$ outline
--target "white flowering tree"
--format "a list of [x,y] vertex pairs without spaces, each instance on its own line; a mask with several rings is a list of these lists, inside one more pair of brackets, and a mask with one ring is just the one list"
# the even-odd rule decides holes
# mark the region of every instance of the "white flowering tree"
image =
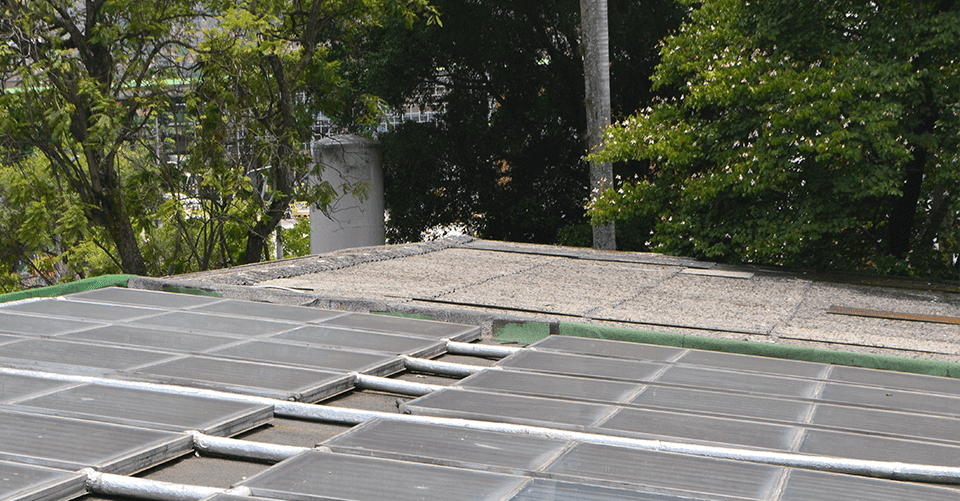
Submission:
[[874,271],[957,278],[960,247],[960,5],[957,1],[817,2],[802,0],[709,0],[692,3],[689,21],[665,43],[654,83],[667,98],[608,129],[605,150],[594,159],[616,161],[636,158],[648,163],[650,174],[625,182],[593,202],[592,213],[598,222],[622,219],[641,221],[651,227],[650,248],[660,251],[718,260]]

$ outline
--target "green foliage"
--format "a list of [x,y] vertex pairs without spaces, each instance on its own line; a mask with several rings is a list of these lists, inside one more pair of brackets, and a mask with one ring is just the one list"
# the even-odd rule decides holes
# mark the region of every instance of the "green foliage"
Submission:
[[298,257],[305,256],[310,254],[310,219],[302,218],[296,221],[293,228],[283,230],[282,236],[284,245],[284,257]]
[[118,268],[102,247],[106,239],[102,232],[90,227],[84,214],[84,206],[75,195],[62,196],[50,171],[48,162],[41,156],[33,154],[22,157],[17,163],[0,164],[0,267],[0,289],[7,293],[21,287],[20,273],[24,273],[38,280],[38,284],[49,285],[72,280],[77,276],[75,270],[94,274],[115,273]]
[[[199,118],[198,141],[201,147],[191,156],[191,168],[218,198],[236,194],[236,204],[248,212],[246,243],[240,262],[257,262],[266,254],[268,238],[294,198],[325,209],[334,199],[338,191],[360,193],[366,188],[361,185],[332,186],[328,183],[307,184],[307,175],[318,175],[323,166],[311,165],[311,157],[304,147],[314,137],[311,128],[320,114],[339,119],[343,123],[362,129],[380,121],[380,99],[357,89],[345,65],[356,59],[360,44],[370,29],[390,20],[408,27],[423,14],[426,24],[437,24],[437,12],[424,0],[351,0],[340,2],[319,2],[308,8],[292,0],[250,1],[232,3],[224,11],[217,26],[207,30],[199,51],[201,66],[198,85],[187,102]],[[231,174],[251,178],[255,190],[240,190]]]
[[362,128],[377,120],[381,100],[368,92],[358,91],[344,65],[358,59],[360,43],[371,29],[393,19],[407,26],[420,19],[437,26],[439,13],[424,0],[351,0],[332,2],[281,0],[227,2],[219,0],[159,0],[145,3],[122,0],[97,0],[77,9],[72,0],[9,0],[0,2],[0,78],[5,84],[0,100],[0,276],[2,287],[13,287],[22,272],[54,281],[80,275],[118,272],[160,275],[190,272],[260,260],[266,255],[267,241],[293,196],[325,208],[342,191],[362,195],[365,185],[308,185],[304,179],[323,168],[311,165],[307,149],[318,112]]
[[[66,198],[76,197],[78,210],[67,214],[64,223],[76,223],[81,214],[88,225],[102,231],[108,242],[104,245],[127,272],[145,274],[146,270],[123,191],[125,180],[119,169],[121,151],[132,149],[156,110],[166,108],[177,89],[169,83],[180,78],[185,70],[181,59],[186,41],[194,38],[193,22],[198,16],[198,3],[192,0],[161,0],[147,4],[117,0],[89,2],[79,10],[71,0],[8,0],[1,4],[3,22],[0,27],[5,42],[0,49],[0,76],[5,84],[0,99],[0,143],[8,166],[22,155],[38,154],[46,160],[58,192]],[[29,207],[29,225],[40,226],[51,209],[36,200]],[[49,245],[50,232],[43,235],[20,234],[29,246]]]
[[666,40],[654,83],[667,97],[607,130],[607,146],[597,159],[648,161],[649,171],[590,202],[595,222],[640,218],[653,228],[653,250],[730,262],[746,262],[956,278],[960,213],[960,171],[957,103],[960,98],[960,9],[938,2],[896,2],[879,5],[850,1],[823,4],[798,0],[751,2],[716,0],[691,5],[690,17],[677,34]]
[[[387,235],[392,242],[419,241],[425,229],[457,223],[483,238],[546,243],[554,243],[561,228],[586,223],[583,208],[589,194],[589,166],[582,158],[586,152],[583,67],[577,32],[579,1],[485,0],[469,2],[441,0],[434,3],[443,14],[443,27],[422,24],[413,30],[389,24],[369,40],[359,73],[365,88],[399,110],[411,95],[422,109],[431,105],[440,115],[435,123],[408,123],[381,137],[384,145],[386,203],[390,211]],[[674,1],[610,0],[612,78],[614,113],[632,112],[649,98],[648,77],[657,59],[657,41],[679,22],[680,10]],[[432,96],[439,84],[444,94]]]

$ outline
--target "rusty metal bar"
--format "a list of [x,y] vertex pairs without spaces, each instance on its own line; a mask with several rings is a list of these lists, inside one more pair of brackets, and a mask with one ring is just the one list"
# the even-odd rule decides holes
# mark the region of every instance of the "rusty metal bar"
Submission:
[[854,308],[839,306],[830,306],[827,313],[846,315],[879,318],[897,320],[913,321],[937,323],[954,324],[960,325],[960,318],[954,317],[946,317],[930,315],[920,315],[916,314]]

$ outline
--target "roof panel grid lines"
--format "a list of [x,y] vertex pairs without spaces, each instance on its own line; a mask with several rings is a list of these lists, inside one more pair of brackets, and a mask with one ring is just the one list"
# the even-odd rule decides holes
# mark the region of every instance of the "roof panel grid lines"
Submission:
[[3,310],[47,317],[58,317],[98,322],[119,322],[140,319],[163,313],[165,309],[113,304],[74,301],[60,297],[56,298],[48,298],[17,302],[2,306]]
[[259,337],[272,335],[313,324],[330,328],[409,337],[422,337],[435,340],[446,339],[469,342],[478,339],[481,331],[480,327],[388,315],[335,311],[303,306],[295,306],[129,289],[107,288],[56,298],[31,299],[0,305],[0,333],[11,334],[57,335],[115,324],[176,331],[181,333],[218,334]]
[[295,367],[249,361],[222,359],[206,357],[189,356],[154,365],[143,367],[131,375],[145,381],[209,389],[268,398],[306,402],[313,402],[353,388],[354,377],[347,373]]
[[50,501],[75,498],[85,493],[86,489],[86,475],[73,472],[20,463],[0,461],[0,495],[5,499],[15,499],[19,501]]
[[34,336],[52,336],[91,328],[106,325],[103,323],[99,323],[66,318],[46,317],[10,311],[6,310],[4,306],[0,304],[0,333]]
[[176,357],[174,353],[147,350],[46,338],[30,338],[0,346],[0,360],[4,365],[19,366],[28,368],[41,367],[54,372],[79,372],[127,370],[149,364],[156,363]]
[[[793,398],[778,396],[753,396],[727,392],[661,385],[642,385],[595,379],[503,370],[486,370],[462,380],[456,385],[473,391],[503,393],[519,396],[550,398],[620,407],[621,411],[601,426],[612,429],[701,440],[707,427],[713,439],[732,442],[721,430],[746,419],[756,423],[757,436],[749,440],[760,440],[763,435],[759,430],[798,426],[810,429],[821,429],[868,433],[888,437],[920,437],[932,442],[957,444],[959,440],[955,433],[960,421],[950,415],[932,416],[927,411],[937,405],[955,413],[959,399],[929,395],[911,395],[911,399],[888,400],[886,408],[859,405],[856,399],[814,398]],[[786,449],[800,430],[795,429],[781,439],[767,440],[776,449]],[[420,405],[431,406],[429,398],[405,403],[413,412],[433,413]],[[898,400],[920,410],[919,414],[894,406]],[[833,385],[832,389],[847,388],[851,392],[864,389],[845,385]],[[462,416],[465,409],[456,406]]]
[[[533,478],[510,500],[559,499],[567,500],[594,499],[669,500],[692,499],[730,500],[737,499],[776,500],[821,499],[896,499],[908,492],[921,492],[930,499],[952,499],[958,494],[955,490],[843,475],[792,469],[783,467],[670,453],[582,443],[555,438],[507,435],[499,432],[473,430],[429,424],[374,420],[323,443],[336,452],[523,476]],[[873,495],[886,486],[891,492],[876,498],[858,496],[857,485]],[[823,482],[824,487],[817,487],[816,481]]]
[[[168,431],[182,432],[192,430],[215,436],[231,436],[267,423],[273,418],[273,407],[269,405],[241,403],[194,396],[173,394],[88,384],[71,387],[16,401],[15,406],[18,411],[61,417],[66,417]],[[0,375],[3,380],[7,375]]]
[[178,433],[78,419],[4,410],[0,410],[0,436],[5,437],[0,447],[0,460],[10,461],[75,471],[85,467],[91,467],[106,472],[124,474],[136,472],[192,451],[193,443],[189,436]]
[[[882,389],[885,397],[916,395],[919,401],[939,394],[943,399],[942,407],[951,407],[952,398],[960,398],[960,379],[924,375],[727,353],[637,344],[628,342],[551,336],[529,346],[534,350],[525,350],[501,360],[497,365],[516,370],[529,370],[559,374],[575,374],[577,364],[604,364],[598,358],[609,358],[611,365],[626,361],[663,364],[664,368],[653,379],[646,370],[624,371],[620,373],[602,369],[594,371],[587,376],[615,380],[682,385],[705,390],[713,388],[772,396],[783,395],[805,396],[813,390],[810,385],[826,384],[826,390],[814,389],[825,394],[837,394],[836,402],[842,403],[858,397],[843,388],[862,388],[867,395],[878,394]],[[560,357],[576,357],[569,367],[552,361],[566,359]],[[657,351],[648,352],[639,347],[648,347]]]
[[[960,382],[948,379],[606,340],[552,336],[496,361],[484,359],[468,370],[448,364],[410,374],[414,359],[440,357],[463,364],[480,355],[445,355],[448,341],[478,340],[480,327],[409,318],[140,290],[104,289],[69,296],[0,305],[0,499],[22,501],[71,499],[91,488],[80,468],[158,479],[189,471],[210,499],[370,500],[467,499],[530,501],[652,500],[781,501],[852,499],[958,499],[957,488],[860,477],[828,464],[833,473],[798,468],[833,461],[896,461],[929,467],[958,468],[956,482],[960,483]],[[277,464],[243,468],[196,445],[194,431],[214,436],[243,452],[229,453],[257,461],[254,449],[288,445]],[[401,375],[394,386],[376,377]],[[773,465],[766,459],[775,453],[786,459]]]

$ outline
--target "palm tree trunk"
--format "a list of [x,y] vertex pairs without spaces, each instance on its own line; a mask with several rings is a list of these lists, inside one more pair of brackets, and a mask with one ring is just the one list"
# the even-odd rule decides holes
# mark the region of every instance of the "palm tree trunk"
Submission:
[[[580,0],[581,12],[581,48],[584,62],[585,94],[585,102],[587,117],[587,139],[589,151],[595,151],[603,146],[603,131],[610,123],[611,109],[609,61],[609,39],[607,5],[607,0]],[[593,162],[590,167],[591,188],[595,195],[613,186],[613,173],[612,164],[608,162],[599,163]],[[593,248],[603,250],[616,250],[616,244],[614,223],[593,227]]]

